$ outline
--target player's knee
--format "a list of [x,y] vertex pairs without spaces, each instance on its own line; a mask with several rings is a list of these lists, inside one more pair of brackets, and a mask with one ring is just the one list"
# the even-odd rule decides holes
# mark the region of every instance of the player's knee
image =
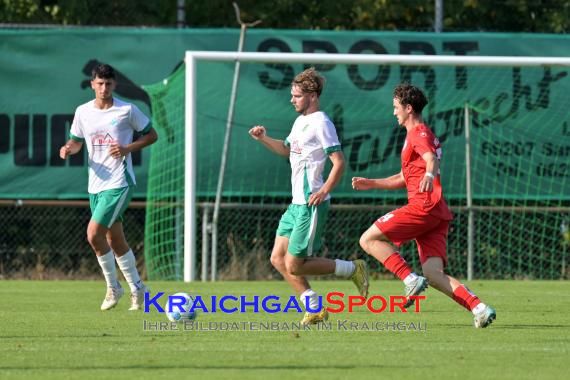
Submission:
[[300,263],[296,261],[287,261],[285,262],[286,266],[286,270],[288,274],[295,275],[302,275],[302,263]]
[[273,267],[276,269],[281,272],[281,271],[285,270],[285,263],[283,257],[277,256],[278,255],[273,255],[270,257],[270,261]]
[[130,248],[128,244],[125,239],[111,237],[107,236],[106,239],[107,244],[109,245],[114,252],[118,253],[127,252]]
[[292,275],[296,274],[294,273],[296,270],[295,265],[292,263],[286,262],[285,268],[287,273]]
[[87,240],[92,247],[95,248],[102,244],[106,241],[105,235],[100,233],[97,229],[93,228],[88,228],[87,231]]
[[422,270],[425,276],[429,282],[434,283],[444,283],[449,281],[448,275],[444,271],[445,266],[442,258],[435,256],[430,256],[422,265]]
[[370,239],[367,233],[363,233],[365,234],[362,234],[359,240],[359,243],[362,249],[366,252],[370,251],[369,250],[370,243]]
[[91,246],[95,246],[97,242],[98,238],[95,232],[88,229],[87,232],[87,240]]

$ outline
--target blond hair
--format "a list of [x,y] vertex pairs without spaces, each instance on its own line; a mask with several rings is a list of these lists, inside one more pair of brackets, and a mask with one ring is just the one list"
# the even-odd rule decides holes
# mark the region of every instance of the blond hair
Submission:
[[305,70],[297,75],[292,82],[292,86],[298,86],[303,92],[308,93],[315,93],[320,96],[324,87],[325,80],[323,76],[313,67],[312,67]]

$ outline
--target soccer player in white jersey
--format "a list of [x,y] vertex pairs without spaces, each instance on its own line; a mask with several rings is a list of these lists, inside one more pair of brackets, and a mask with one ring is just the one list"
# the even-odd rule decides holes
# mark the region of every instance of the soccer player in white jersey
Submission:
[[[291,84],[291,103],[299,115],[293,125],[291,132],[284,141],[268,137],[265,126],[255,126],[248,131],[250,135],[276,154],[289,157],[292,171],[291,179],[293,200],[281,218],[277,230],[271,258],[272,265],[280,272],[290,285],[301,297],[307,311],[302,322],[311,324],[328,320],[328,312],[324,306],[318,311],[318,295],[310,286],[305,276],[334,274],[352,279],[362,296],[368,297],[368,275],[364,260],[347,261],[323,258],[313,256],[321,246],[321,237],[330,203],[330,193],[340,180],[345,166],[344,158],[334,125],[325,113],[320,110],[319,98],[324,86],[324,79],[313,67],[297,75]],[[323,182],[323,171],[328,158],[333,164],[327,180]]]
[[[131,306],[129,310],[139,310],[144,302],[144,294],[148,289],[141,280],[137,270],[135,257],[127,242],[123,231],[122,216],[131,199],[135,183],[135,178],[130,153],[141,149],[157,141],[157,135],[149,120],[136,106],[113,97],[113,92],[116,86],[115,73],[113,68],[106,64],[100,64],[92,70],[91,86],[95,94],[95,99],[78,107],[71,127],[70,138],[65,145],[60,148],[60,157],[64,159],[79,152],[85,143],[88,152],[89,180],[88,189],[92,216],[87,228],[87,238],[98,259],[107,284],[106,295],[100,310],[108,310],[116,306],[124,291],[117,278],[115,260],[129,285],[131,292]],[[133,131],[139,132],[142,136],[133,142]]]

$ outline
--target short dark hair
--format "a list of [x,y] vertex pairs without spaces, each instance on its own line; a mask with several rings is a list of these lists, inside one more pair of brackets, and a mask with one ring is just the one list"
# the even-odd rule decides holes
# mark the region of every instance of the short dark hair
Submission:
[[411,105],[415,113],[421,113],[424,108],[428,103],[428,101],[425,95],[421,89],[408,83],[404,83],[399,85],[395,88],[393,93],[393,97],[399,101],[402,106]]
[[319,98],[324,87],[325,79],[314,67],[310,67],[297,75],[293,80],[292,85],[300,87],[303,92],[308,93],[316,93]]
[[97,77],[103,79],[115,79],[115,70],[110,65],[101,63],[94,67],[92,71],[92,80],[95,80]]

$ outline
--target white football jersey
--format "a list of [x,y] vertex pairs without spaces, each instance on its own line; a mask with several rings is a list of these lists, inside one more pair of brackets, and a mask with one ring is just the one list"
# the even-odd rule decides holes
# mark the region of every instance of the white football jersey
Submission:
[[[342,150],[340,144],[336,131],[335,126],[324,112],[319,111],[308,115],[300,115],[295,121],[291,131],[284,143],[290,147],[290,161],[292,172],[291,176],[293,204],[307,204],[309,195],[319,190],[323,185],[323,173],[329,153]],[[330,200],[330,195],[326,198]]]
[[95,107],[94,100],[79,106],[76,110],[71,129],[71,138],[78,141],[84,142],[88,152],[89,179],[88,192],[94,194],[107,190],[136,185],[132,162],[131,155],[118,159],[113,158],[109,153],[109,146],[114,143],[124,146],[132,143],[134,131],[143,132],[150,128],[149,119],[134,105],[114,98],[112,107],[103,110]]

